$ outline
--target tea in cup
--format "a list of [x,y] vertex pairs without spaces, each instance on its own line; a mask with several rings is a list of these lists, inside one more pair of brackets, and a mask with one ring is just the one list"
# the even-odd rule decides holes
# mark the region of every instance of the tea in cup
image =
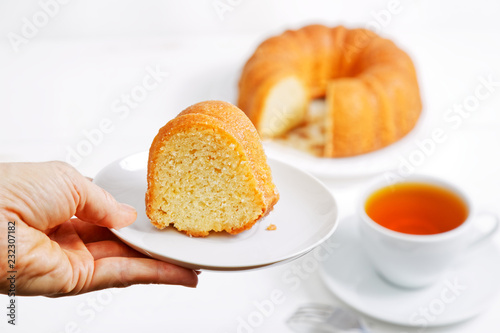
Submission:
[[481,243],[492,235],[498,229],[499,221],[495,214],[487,213],[493,217],[494,224],[489,231],[478,236],[470,232],[477,217],[469,199],[464,192],[448,182],[427,176],[415,176],[389,186],[385,181],[372,187],[362,198],[359,209],[361,218],[360,229],[361,238],[367,254],[378,273],[385,279],[399,286],[411,288],[423,287],[437,281],[455,259],[469,249]]

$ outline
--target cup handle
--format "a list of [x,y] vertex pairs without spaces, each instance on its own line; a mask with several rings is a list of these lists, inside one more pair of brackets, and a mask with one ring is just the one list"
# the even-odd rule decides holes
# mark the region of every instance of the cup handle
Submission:
[[500,226],[500,220],[498,216],[494,213],[486,211],[483,211],[478,213],[474,216],[474,220],[480,216],[488,216],[492,218],[493,220],[493,224],[490,230],[484,233],[483,233],[475,239],[469,244],[469,248],[476,248],[485,241],[489,239],[496,233]]

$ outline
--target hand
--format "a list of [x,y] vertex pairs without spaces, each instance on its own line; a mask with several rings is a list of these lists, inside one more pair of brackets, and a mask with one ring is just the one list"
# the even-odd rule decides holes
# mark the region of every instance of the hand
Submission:
[[127,205],[118,203],[111,195],[84,177],[69,165],[61,162],[49,162],[45,163],[0,163],[0,293],[7,293],[9,288],[7,249],[8,221],[15,221],[15,231],[16,249],[15,256],[16,284],[16,295],[35,295],[58,296],[78,294],[111,287],[123,287],[135,284],[177,284],[192,287],[197,285],[197,272],[147,257],[130,248],[115,237],[107,228],[121,228],[134,222],[137,216],[135,209]]

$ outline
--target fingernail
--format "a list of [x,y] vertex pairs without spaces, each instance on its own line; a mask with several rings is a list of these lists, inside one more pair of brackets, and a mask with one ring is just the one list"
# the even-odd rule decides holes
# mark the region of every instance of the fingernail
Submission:
[[203,272],[198,270],[197,270],[193,271],[198,275],[199,275]]
[[197,279],[194,283],[190,283],[184,284],[185,287],[192,288],[196,288],[198,284],[198,280]]
[[128,205],[129,204],[120,203],[119,205],[122,212],[123,213],[127,214],[122,216],[122,217],[121,221],[116,225],[113,227],[118,230],[131,224],[135,221],[137,217],[137,213],[136,209],[132,206]]
[[137,212],[135,208],[134,207],[124,203],[120,203],[121,209],[127,212],[134,213],[136,213]]

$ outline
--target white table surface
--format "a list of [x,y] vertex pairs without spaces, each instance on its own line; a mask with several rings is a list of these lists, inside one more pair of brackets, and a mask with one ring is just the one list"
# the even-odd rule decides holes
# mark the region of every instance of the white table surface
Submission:
[[[0,113],[3,119],[0,125],[0,162],[27,161],[68,160],[68,151],[76,148],[85,137],[84,132],[97,128],[102,119],[108,118],[113,127],[80,163],[74,163],[83,174],[93,176],[103,167],[117,158],[148,148],[158,129],[187,106],[206,99],[222,99],[235,102],[237,75],[243,63],[263,36],[262,32],[245,34],[224,32],[216,33],[120,38],[82,38],[78,39],[42,38],[31,40],[20,53],[14,53],[7,42],[0,43]],[[5,332],[237,332],[239,318],[247,319],[257,308],[255,304],[268,299],[275,288],[282,291],[286,301],[278,305],[253,332],[289,332],[284,322],[300,304],[311,302],[340,305],[340,301],[327,290],[316,271],[306,274],[296,289],[285,278],[303,259],[294,262],[261,270],[233,273],[202,272],[197,289],[172,286],[136,286],[56,299],[36,297],[18,299],[18,325],[14,328],[6,323],[5,315],[0,315],[0,331]],[[464,188],[471,196],[475,205],[500,213],[500,177],[498,173],[500,162],[500,85],[455,130],[443,118],[448,109],[473,95],[481,77],[491,76],[500,82],[500,49],[498,43],[498,27],[483,24],[475,28],[465,24],[462,29],[440,27],[438,15],[432,11],[434,5],[420,1],[411,3],[411,12],[404,12],[383,32],[409,51],[417,66],[425,108],[432,120],[428,131],[438,127],[445,128],[448,139],[415,171],[445,177]],[[170,74],[138,106],[122,117],[113,111],[115,101],[142,82],[147,70],[156,66]],[[489,310],[473,319],[454,326],[428,329],[424,332],[491,332],[500,330],[500,296]],[[324,181],[339,202],[341,217],[353,214],[355,202],[368,179]],[[422,330],[395,326],[366,317],[372,332],[417,332]],[[473,9],[461,8],[460,15],[464,20]],[[0,309],[7,301],[7,297],[0,296]],[[500,247],[500,235],[495,235],[494,242]]]

